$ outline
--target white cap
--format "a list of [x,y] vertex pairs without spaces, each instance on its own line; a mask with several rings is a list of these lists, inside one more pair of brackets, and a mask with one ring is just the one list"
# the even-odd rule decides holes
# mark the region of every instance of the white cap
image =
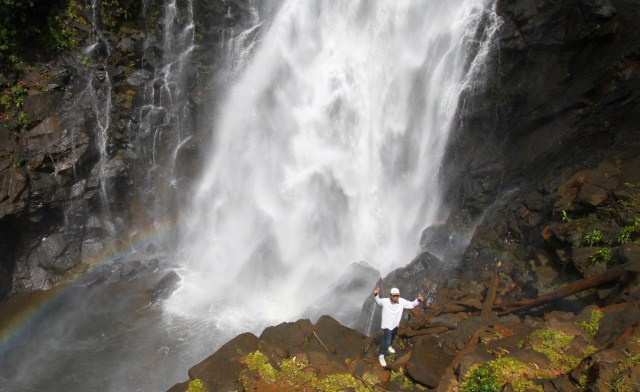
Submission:
[[394,288],[391,289],[390,292],[391,295],[400,295],[400,293],[399,289],[394,287]]

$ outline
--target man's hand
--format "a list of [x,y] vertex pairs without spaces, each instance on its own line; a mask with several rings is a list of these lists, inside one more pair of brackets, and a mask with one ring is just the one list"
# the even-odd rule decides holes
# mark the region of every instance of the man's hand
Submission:
[[373,295],[375,296],[379,294],[379,290],[378,289],[374,289],[373,291]]
[[425,300],[424,296],[421,295],[423,294],[419,294],[418,299],[419,302],[423,302]]

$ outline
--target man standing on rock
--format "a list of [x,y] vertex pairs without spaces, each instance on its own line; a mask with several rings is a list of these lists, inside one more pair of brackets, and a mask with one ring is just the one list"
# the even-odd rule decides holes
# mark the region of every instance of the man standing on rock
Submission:
[[391,345],[397,333],[399,324],[404,310],[413,308],[423,301],[424,297],[420,294],[417,299],[412,302],[400,297],[400,293],[399,289],[394,287],[390,291],[390,298],[385,298],[381,299],[378,295],[380,290],[376,289],[373,291],[374,299],[378,305],[382,307],[381,327],[383,330],[383,338],[381,344],[379,355],[380,364],[386,368],[385,356],[387,351],[392,354],[396,352]]

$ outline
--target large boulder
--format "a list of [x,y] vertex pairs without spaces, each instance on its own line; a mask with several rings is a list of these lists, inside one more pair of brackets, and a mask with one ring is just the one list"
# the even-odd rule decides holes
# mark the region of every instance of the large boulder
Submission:
[[254,335],[250,333],[245,333],[238,336],[225,344],[212,355],[190,369],[189,374],[189,379],[200,379],[203,383],[204,387],[209,391],[218,391],[222,392],[231,391],[242,390],[242,385],[239,380],[241,371],[243,370],[242,358],[248,354],[258,349],[259,339]]
[[453,356],[449,355],[438,348],[440,339],[435,336],[423,336],[416,339],[414,346],[413,353],[406,367],[407,374],[413,379],[431,388],[437,387],[440,380],[444,374],[446,369],[450,366]]

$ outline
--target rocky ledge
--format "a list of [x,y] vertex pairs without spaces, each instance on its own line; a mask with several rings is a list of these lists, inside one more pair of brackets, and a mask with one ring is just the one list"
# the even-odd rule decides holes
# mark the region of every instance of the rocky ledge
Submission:
[[[214,391],[263,391],[304,390],[327,391],[345,390],[368,391],[402,391],[434,389],[438,391],[506,391],[633,390],[640,382],[640,301],[620,303],[602,307],[595,305],[584,307],[578,314],[560,310],[567,305],[560,301],[540,312],[509,314],[509,305],[493,305],[493,310],[502,309],[499,313],[482,311],[492,299],[491,276],[485,283],[449,276],[447,282],[432,299],[430,307],[413,309],[408,320],[402,322],[398,336],[393,344],[397,352],[387,357],[388,368],[381,367],[377,359],[381,333],[368,336],[340,324],[329,316],[323,316],[314,324],[306,319],[267,328],[259,337],[249,333],[242,334],[228,342],[215,353],[189,370],[189,380],[171,387],[170,392],[201,390]],[[640,260],[624,266],[624,274],[637,279],[640,272]],[[506,280],[496,271],[498,293],[503,297]],[[432,285],[432,280],[426,280],[424,286]]]

